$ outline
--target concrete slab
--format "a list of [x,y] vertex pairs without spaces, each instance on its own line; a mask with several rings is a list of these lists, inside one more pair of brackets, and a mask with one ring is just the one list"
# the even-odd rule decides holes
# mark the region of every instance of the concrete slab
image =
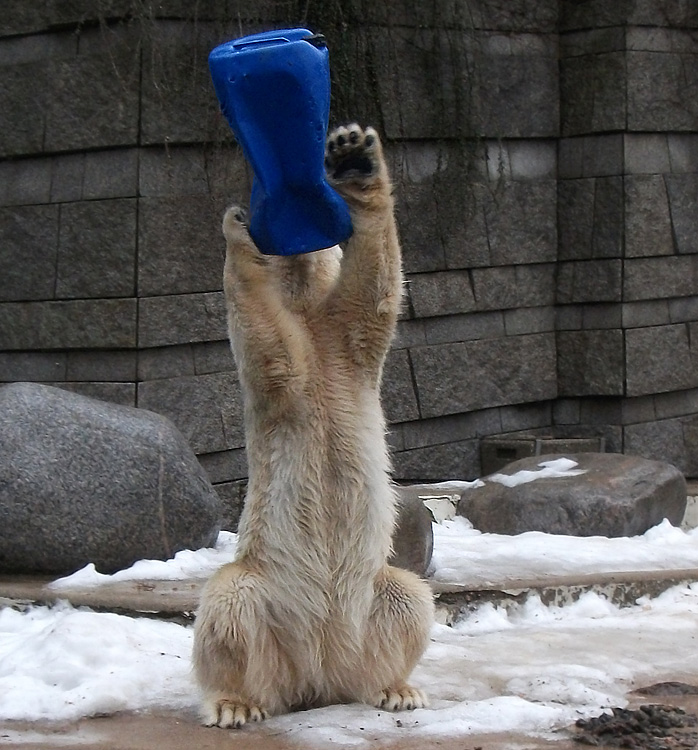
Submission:
[[[210,750],[230,750],[235,747],[244,750],[306,750],[306,745],[275,734],[263,725],[246,727],[241,730],[225,730],[200,726],[193,715],[162,714],[122,714],[103,718],[87,719],[68,724],[49,724],[10,722],[0,724],[0,745],[16,746],[26,750],[47,750],[52,747],[64,750]],[[400,739],[388,741],[378,738],[367,737],[373,750],[425,750],[432,747],[441,750],[550,750],[575,750],[580,746],[567,737],[557,741],[531,738],[520,735],[496,734],[470,735],[458,738],[438,738],[425,743],[424,739],[408,741]],[[337,749],[344,745],[332,745]]]
[[[123,713],[107,717],[86,719],[71,723],[9,722],[0,723],[0,745],[18,747],[26,750],[132,750],[227,750],[238,748],[245,750],[306,750],[306,746],[282,734],[276,733],[263,724],[238,730],[225,730],[201,727],[193,713],[162,712],[150,714]],[[581,745],[574,740],[575,728],[571,727],[558,733],[554,739],[527,736],[515,733],[494,733],[465,735],[460,737],[404,740],[367,737],[373,750],[578,750]],[[653,704],[678,707],[691,714],[698,712],[698,695],[668,695],[661,692],[652,696],[632,694],[629,708],[638,708],[642,705]],[[677,740],[684,731],[679,729],[675,732]],[[343,745],[332,745],[339,750]],[[684,744],[675,747],[689,747]]]

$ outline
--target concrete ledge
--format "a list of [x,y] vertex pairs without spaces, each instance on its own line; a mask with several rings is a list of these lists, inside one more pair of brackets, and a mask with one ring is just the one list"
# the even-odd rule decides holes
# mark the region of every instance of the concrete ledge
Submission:
[[[523,602],[529,595],[538,595],[545,605],[561,606],[576,601],[585,593],[592,592],[603,595],[618,606],[633,606],[641,596],[655,597],[673,586],[698,581],[698,568],[660,571],[636,571],[570,576],[553,576],[534,579],[519,579],[492,581],[482,584],[447,584],[429,581],[437,603],[437,620],[443,624],[452,624],[469,611],[486,602],[504,607]],[[51,604],[61,600],[69,601],[73,606],[85,606],[98,610],[141,616],[145,614],[161,617],[181,616],[186,621],[192,620],[206,579],[121,581],[98,586],[55,589],[50,588],[51,578],[43,576],[16,576],[0,575],[0,606],[26,606],[32,604]]]

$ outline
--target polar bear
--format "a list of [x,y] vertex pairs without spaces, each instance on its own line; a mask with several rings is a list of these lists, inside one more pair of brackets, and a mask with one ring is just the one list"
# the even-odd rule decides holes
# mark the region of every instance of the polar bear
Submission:
[[203,697],[203,720],[208,726],[237,727],[281,712],[336,703],[360,702],[395,711],[426,706],[426,696],[406,680],[426,647],[434,610],[429,586],[412,573],[387,565],[396,514],[396,496],[389,479],[389,462],[379,392],[383,364],[396,324],[402,293],[401,259],[389,177],[377,131],[355,125],[335,129],[328,137],[325,156],[328,178],[350,207],[354,231],[343,252],[338,247],[292,257],[262,256],[249,236],[239,209],[229,208],[222,223],[227,246],[224,280],[231,343],[243,390],[249,481],[235,560],[214,574],[203,590],[195,627],[194,669]]

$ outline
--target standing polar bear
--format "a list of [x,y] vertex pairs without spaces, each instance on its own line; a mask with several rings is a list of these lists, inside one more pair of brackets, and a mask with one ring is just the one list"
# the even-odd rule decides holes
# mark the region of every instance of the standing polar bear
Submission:
[[263,256],[251,240],[238,209],[228,209],[222,225],[227,244],[224,284],[229,313],[229,332],[243,390],[249,475],[248,495],[241,519],[236,560],[222,567],[208,582],[203,592],[195,628],[194,666],[204,699],[204,723],[234,728],[282,712],[337,703],[361,702],[396,711],[427,705],[424,693],[405,682],[427,645],[434,605],[428,585],[414,574],[387,565],[396,513],[396,497],[389,480],[389,465],[379,393],[383,364],[394,332],[402,294],[401,260],[388,173],[377,132],[354,125],[335,129],[327,139],[326,162],[329,179],[350,207],[354,230],[343,254],[339,247],[292,257]]

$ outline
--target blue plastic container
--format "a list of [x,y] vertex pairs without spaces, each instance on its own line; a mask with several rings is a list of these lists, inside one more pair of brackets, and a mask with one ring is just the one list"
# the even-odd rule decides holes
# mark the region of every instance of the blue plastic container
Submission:
[[300,28],[259,33],[228,42],[215,48],[209,55],[209,66],[220,106],[254,172],[250,209],[249,231],[260,251],[267,254],[290,255],[327,248],[347,239],[353,231],[347,205],[325,180],[324,155],[330,100],[329,55],[323,37]]

